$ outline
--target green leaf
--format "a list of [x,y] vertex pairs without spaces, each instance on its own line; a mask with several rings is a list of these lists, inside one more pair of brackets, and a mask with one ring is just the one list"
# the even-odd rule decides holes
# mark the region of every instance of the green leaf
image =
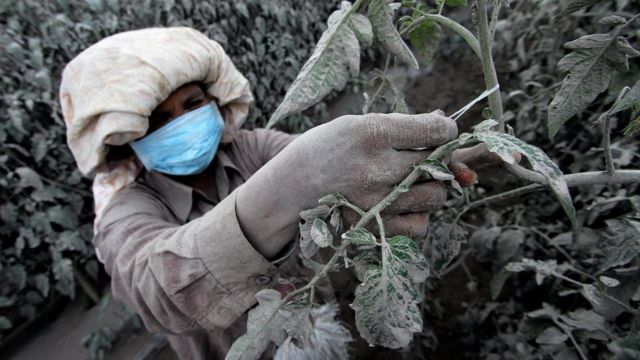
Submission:
[[371,344],[380,345],[391,348],[403,348],[411,341],[413,334],[422,330],[422,316],[417,305],[422,299],[421,294],[416,287],[416,283],[425,281],[429,274],[429,268],[426,260],[413,241],[405,236],[395,236],[382,244],[382,267],[373,266],[366,272],[364,282],[356,288],[354,302],[349,306],[355,310],[355,317],[356,325],[362,337]]
[[501,133],[490,130],[491,124],[495,124],[495,120],[485,120],[477,126],[473,134],[462,134],[459,139],[473,139],[485,143],[490,151],[500,156],[502,160],[510,164],[514,164],[515,160],[513,156],[514,153],[519,153],[527,158],[533,170],[543,175],[547,180],[549,186],[553,192],[572,223],[575,227],[577,223],[575,209],[566,182],[561,171],[553,161],[540,149],[506,133]]
[[575,50],[559,61],[558,68],[562,71],[570,71],[562,83],[561,89],[557,93],[549,106],[548,123],[547,122],[549,137],[553,138],[565,122],[584,109],[601,93],[607,89],[612,76],[614,67],[621,68],[628,67],[627,56],[616,44],[615,40],[608,34],[592,34],[583,36],[576,40],[566,43],[564,47]]
[[628,109],[640,102],[640,81],[637,81],[632,88],[625,87],[625,92],[624,96],[619,97],[612,106],[608,113],[610,116],[617,113]]
[[328,28],[322,35],[315,48],[313,53],[304,65],[296,78],[287,91],[283,100],[270,118],[266,128],[270,128],[283,118],[305,109],[318,102],[332,90],[342,90],[346,84],[349,75],[356,76],[360,69],[360,45],[358,41],[358,35],[353,31],[356,27],[361,38],[368,36],[363,18],[356,16],[356,21],[351,21],[353,13],[350,4],[345,1],[339,10],[332,13],[328,20]]
[[448,6],[455,7],[464,7],[468,6],[468,0],[445,0],[445,4]]
[[342,234],[342,240],[347,241],[353,244],[358,245],[377,245],[376,237],[367,230],[363,228],[358,228],[356,229],[350,230]]
[[573,0],[557,15],[556,15],[555,19],[559,18],[588,7],[593,5],[601,1],[602,0]]
[[409,33],[409,39],[412,45],[415,49],[421,64],[425,66],[429,66],[433,63],[433,59],[439,45],[441,37],[441,27],[436,23],[427,19],[424,21]]
[[397,57],[402,61],[415,69],[419,69],[419,65],[415,57],[398,32],[393,22],[393,13],[387,4],[387,0],[371,0],[368,9],[368,17],[370,20],[375,37],[382,46],[390,53]]
[[318,246],[322,248],[330,246],[333,238],[331,233],[326,223],[320,218],[316,218],[312,225],[310,234],[312,239]]

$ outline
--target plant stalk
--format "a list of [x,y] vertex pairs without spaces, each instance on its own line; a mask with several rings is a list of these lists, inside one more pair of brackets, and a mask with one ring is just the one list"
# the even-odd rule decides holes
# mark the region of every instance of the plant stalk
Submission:
[[[487,89],[491,89],[499,84],[492,55],[492,39],[488,21],[488,17],[486,9],[486,0],[477,0],[477,17],[478,37],[485,80],[485,85]],[[489,106],[491,110],[494,119],[498,121],[498,129],[501,133],[505,131],[505,126],[503,118],[503,111],[500,91],[496,91],[488,97]]]

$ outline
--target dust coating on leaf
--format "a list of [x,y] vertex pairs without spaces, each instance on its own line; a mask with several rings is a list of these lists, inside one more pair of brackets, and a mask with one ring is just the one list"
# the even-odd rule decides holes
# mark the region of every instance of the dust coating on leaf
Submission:
[[322,35],[308,61],[304,64],[297,77],[288,89],[282,102],[277,108],[271,117],[266,128],[270,128],[281,119],[295,113],[303,110],[318,102],[332,90],[339,90],[343,89],[350,75],[355,76],[360,72],[360,46],[358,38],[366,40],[372,36],[368,31],[364,16],[358,16],[352,21],[353,14],[350,10],[351,6],[349,2],[343,1],[340,9],[332,13],[328,20],[328,28]]
[[354,302],[349,306],[355,310],[356,325],[361,336],[371,344],[380,345],[391,348],[399,348],[404,347],[412,340],[413,333],[422,331],[422,316],[417,305],[423,299],[415,283],[424,282],[429,274],[429,268],[426,260],[413,240],[403,236],[396,236],[382,243],[382,266],[373,266],[365,273],[364,282],[356,288]]
[[367,15],[370,20],[375,37],[386,50],[397,57],[405,63],[415,69],[419,68],[418,62],[409,48],[401,37],[393,23],[393,13],[387,4],[386,0],[372,0],[369,5]]

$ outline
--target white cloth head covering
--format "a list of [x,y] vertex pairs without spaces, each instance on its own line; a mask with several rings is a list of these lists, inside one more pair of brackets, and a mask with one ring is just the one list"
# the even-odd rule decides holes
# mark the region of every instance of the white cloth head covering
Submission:
[[235,67],[220,45],[194,29],[185,27],[153,28],[123,32],[108,37],[87,48],[66,65],[63,71],[60,89],[60,99],[63,116],[67,127],[67,142],[82,173],[91,176],[104,161],[109,145],[122,145],[143,136],[148,128],[148,117],[158,104],[165,100],[174,90],[189,82],[200,81],[209,85],[207,92],[214,97],[226,116],[225,120],[228,124],[239,128],[246,118],[250,105],[253,100],[248,81]]
[[63,70],[59,96],[67,134],[67,142],[81,172],[88,176],[95,176],[93,187],[97,223],[101,211],[115,192],[132,182],[142,167],[135,157],[108,164],[105,159],[110,145],[123,145],[144,136],[148,128],[148,118],[152,111],[175,90],[185,84],[195,81],[202,81],[207,87],[207,93],[213,96],[223,115],[226,126],[239,129],[245,120],[253,100],[248,81],[236,68],[221,46],[200,32],[188,27],[173,27],[169,28],[150,28],[119,33],[103,39],[83,51],[68,63]]

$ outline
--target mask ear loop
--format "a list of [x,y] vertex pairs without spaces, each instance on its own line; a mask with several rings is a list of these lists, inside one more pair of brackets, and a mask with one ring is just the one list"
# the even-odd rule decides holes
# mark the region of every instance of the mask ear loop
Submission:
[[451,115],[450,117],[455,121],[478,102],[484,99],[499,89],[499,84],[497,85],[491,89],[485,91],[477,97],[462,108]]

